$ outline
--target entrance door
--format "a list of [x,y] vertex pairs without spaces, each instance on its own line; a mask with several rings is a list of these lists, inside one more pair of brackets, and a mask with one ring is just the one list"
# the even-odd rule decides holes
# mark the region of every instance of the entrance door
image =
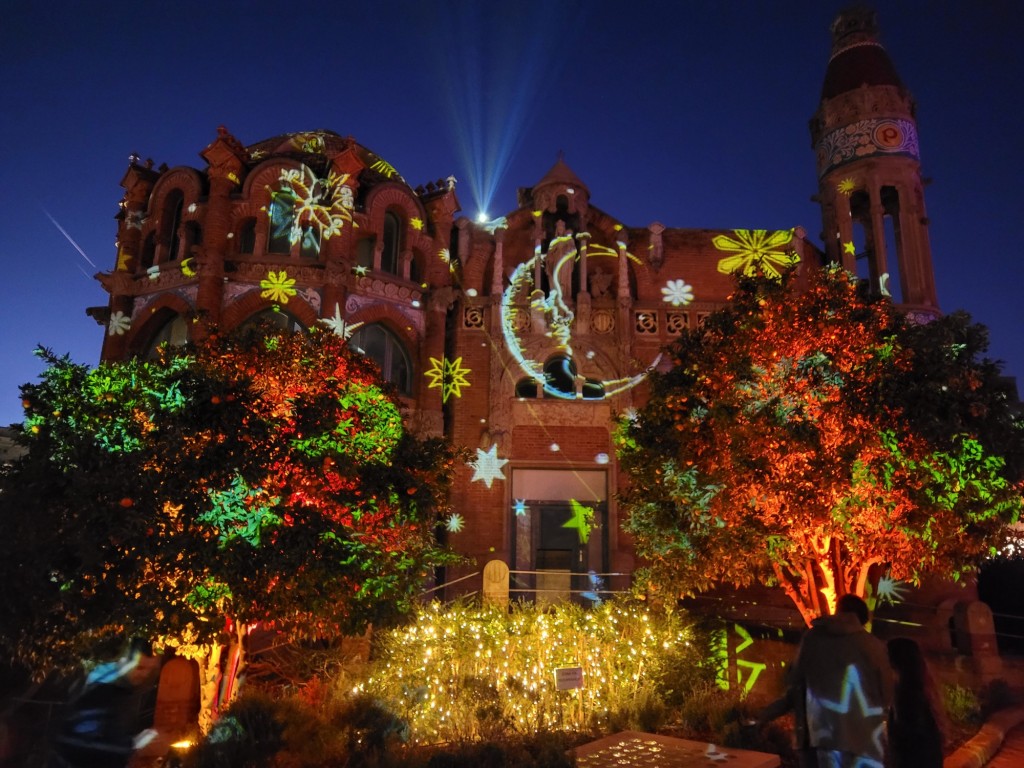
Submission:
[[587,602],[581,594],[592,589],[588,571],[604,572],[607,567],[607,528],[606,475],[603,471],[533,470],[513,470],[512,486],[513,490],[512,525],[515,532],[513,548],[514,570],[536,572],[536,576],[524,574],[518,578],[520,588],[534,591],[537,602],[559,602],[570,599]]

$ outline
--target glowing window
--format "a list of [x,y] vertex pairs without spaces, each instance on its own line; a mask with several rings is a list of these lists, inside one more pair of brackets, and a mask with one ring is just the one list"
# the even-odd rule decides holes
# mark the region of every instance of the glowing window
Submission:
[[581,385],[580,398],[577,398],[576,390],[577,370],[571,358],[564,356],[557,356],[547,361],[544,366],[545,377],[542,388],[538,388],[536,380],[526,377],[516,383],[516,396],[522,398],[535,398],[539,396],[546,398],[577,399],[593,400],[605,398],[604,386],[600,382],[590,379],[584,379]]
[[381,271],[398,275],[401,226],[401,222],[398,216],[390,212],[386,212],[384,216],[383,247],[381,259]]
[[396,336],[385,327],[378,323],[361,328],[353,334],[349,342],[351,348],[373,359],[380,368],[383,378],[396,386],[401,394],[407,396],[412,396],[412,368],[408,354]]
[[292,231],[296,224],[295,206],[296,198],[293,191],[285,185],[279,190],[271,192],[271,202],[267,208],[269,223],[267,249],[269,253],[290,254],[292,246]]

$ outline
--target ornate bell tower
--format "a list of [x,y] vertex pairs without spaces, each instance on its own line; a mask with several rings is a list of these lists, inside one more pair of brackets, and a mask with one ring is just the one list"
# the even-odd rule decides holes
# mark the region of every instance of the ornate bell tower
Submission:
[[871,291],[888,295],[908,311],[934,315],[938,312],[921,173],[914,100],[899,78],[889,56],[878,40],[877,17],[872,10],[859,8],[843,11],[832,24],[833,43],[818,110],[809,124],[816,154],[819,182],[818,200],[822,207],[824,229],[822,237],[829,258],[870,281]]

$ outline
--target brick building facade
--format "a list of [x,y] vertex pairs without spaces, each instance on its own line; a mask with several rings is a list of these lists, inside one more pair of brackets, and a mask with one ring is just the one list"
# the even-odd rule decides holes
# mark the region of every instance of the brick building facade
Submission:
[[519,191],[516,207],[497,220],[477,223],[461,216],[454,178],[412,188],[388,162],[357,141],[328,131],[297,132],[246,145],[222,128],[202,153],[206,168],[159,167],[133,159],[123,179],[116,268],[98,277],[110,296],[109,306],[89,311],[106,325],[103,360],[150,354],[159,343],[179,344],[215,326],[228,332],[260,316],[294,329],[329,328],[375,359],[401,392],[410,427],[423,434],[445,434],[477,456],[460,470],[452,501],[459,520],[446,535],[454,548],[482,563],[497,557],[519,571],[560,570],[629,573],[634,565],[631,544],[621,531],[615,496],[620,480],[611,439],[613,420],[643,400],[645,373],[661,364],[664,345],[727,300],[736,270],[797,268],[802,274],[828,260],[839,261],[913,312],[937,313],[912,100],[878,41],[872,13],[843,13],[833,25],[833,50],[811,132],[818,159],[823,226],[820,248],[802,230],[706,230],[626,223],[591,200],[587,185],[560,158],[541,180]]

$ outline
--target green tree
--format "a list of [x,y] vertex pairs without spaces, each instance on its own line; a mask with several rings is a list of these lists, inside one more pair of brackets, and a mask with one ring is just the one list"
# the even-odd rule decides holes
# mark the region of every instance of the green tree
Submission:
[[0,574],[8,588],[0,599],[0,642],[10,654],[39,671],[103,653],[105,643],[137,635],[160,641],[204,662],[203,697],[211,717],[235,696],[235,680],[244,668],[246,634],[261,624],[292,636],[330,636],[361,631],[370,623],[388,623],[409,611],[430,569],[451,560],[433,535],[444,508],[458,452],[441,439],[418,439],[404,430],[398,402],[369,360],[350,352],[338,336],[318,333],[212,338],[195,351],[158,360],[103,364],[93,370],[41,351],[49,365],[38,383],[23,386],[26,452],[0,485]]
[[621,498],[629,514],[627,523],[654,587],[695,591],[719,582],[742,586],[760,582],[782,586],[808,623],[846,593],[864,594],[879,575],[916,582],[925,574],[956,578],[992,552],[1007,524],[1017,520],[1021,507],[1021,451],[1024,434],[996,365],[979,357],[985,348],[985,331],[960,313],[925,324],[910,323],[887,299],[862,297],[854,277],[836,267],[809,274],[807,287],[797,291],[792,271],[781,280],[741,277],[730,305],[712,314],[701,326],[684,333],[671,348],[672,369],[651,377],[651,398],[634,418],[621,421],[616,442],[629,483]]

